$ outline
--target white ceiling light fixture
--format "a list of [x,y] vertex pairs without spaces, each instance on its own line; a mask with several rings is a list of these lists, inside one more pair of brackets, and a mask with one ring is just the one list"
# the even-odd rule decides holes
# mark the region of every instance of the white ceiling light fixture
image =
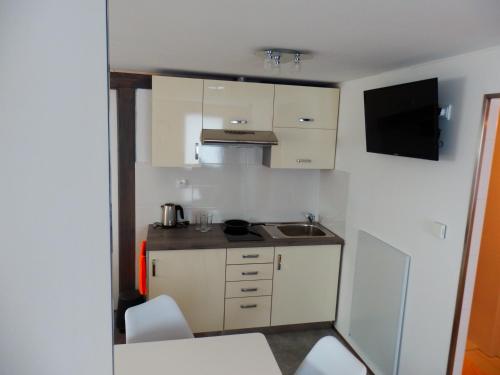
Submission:
[[295,50],[276,48],[265,48],[256,52],[257,56],[258,56],[264,59],[264,69],[267,70],[280,71],[282,65],[291,63],[292,70],[296,71],[300,71],[302,62],[305,60],[313,58],[311,52]]

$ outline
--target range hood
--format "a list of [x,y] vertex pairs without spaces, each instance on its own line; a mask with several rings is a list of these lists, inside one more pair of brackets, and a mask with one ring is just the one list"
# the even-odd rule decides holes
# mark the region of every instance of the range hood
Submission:
[[216,144],[238,144],[261,145],[269,146],[279,144],[275,134],[271,131],[245,131],[235,130],[213,129],[203,129],[201,133],[201,143],[205,145]]

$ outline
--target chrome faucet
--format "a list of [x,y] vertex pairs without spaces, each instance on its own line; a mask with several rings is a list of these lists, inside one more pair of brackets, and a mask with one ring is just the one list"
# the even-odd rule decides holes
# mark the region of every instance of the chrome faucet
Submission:
[[315,215],[314,214],[310,212],[308,212],[304,213],[304,214],[309,223],[311,224],[313,223],[315,219]]

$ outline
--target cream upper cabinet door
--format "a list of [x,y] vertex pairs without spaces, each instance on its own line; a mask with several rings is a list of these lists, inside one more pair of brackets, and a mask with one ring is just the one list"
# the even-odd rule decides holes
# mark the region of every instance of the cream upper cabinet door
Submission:
[[271,326],[279,325],[331,321],[335,320],[341,247],[340,245],[320,245],[316,246],[305,246],[275,247],[275,268],[273,284]]
[[204,80],[203,109],[203,128],[210,129],[251,130],[259,130],[272,131],[273,111],[274,85],[268,84],[244,82],[228,81]]
[[273,124],[274,128],[291,128],[332,129],[337,129],[337,124],[339,101],[339,89],[333,88],[307,87],[303,86],[275,85],[274,119]]
[[264,149],[264,156],[263,163],[272,168],[316,169],[333,169],[335,162],[336,134],[336,130],[314,129],[280,128],[275,128],[274,131],[278,139],[278,145],[270,148]]
[[188,165],[195,165],[199,164],[198,155],[200,144],[200,135],[202,127],[202,114],[203,80],[199,79],[177,78],[173,77],[153,76],[152,81],[152,165],[164,167],[180,167]]
[[152,251],[148,253],[148,298],[153,298],[164,293],[175,299],[187,320],[193,332],[207,332],[223,330],[225,289],[225,269],[226,249],[204,249],[202,250],[178,250]]

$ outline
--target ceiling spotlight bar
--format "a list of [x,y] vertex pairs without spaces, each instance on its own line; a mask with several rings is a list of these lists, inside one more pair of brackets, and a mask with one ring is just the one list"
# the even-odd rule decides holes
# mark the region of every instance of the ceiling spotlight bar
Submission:
[[281,65],[286,63],[293,62],[293,66],[294,70],[299,71],[302,63],[304,59],[308,59],[312,58],[312,54],[309,52],[296,50],[276,48],[264,48],[266,49],[258,50],[256,54],[264,59],[264,67],[266,70],[275,69],[279,69]]

